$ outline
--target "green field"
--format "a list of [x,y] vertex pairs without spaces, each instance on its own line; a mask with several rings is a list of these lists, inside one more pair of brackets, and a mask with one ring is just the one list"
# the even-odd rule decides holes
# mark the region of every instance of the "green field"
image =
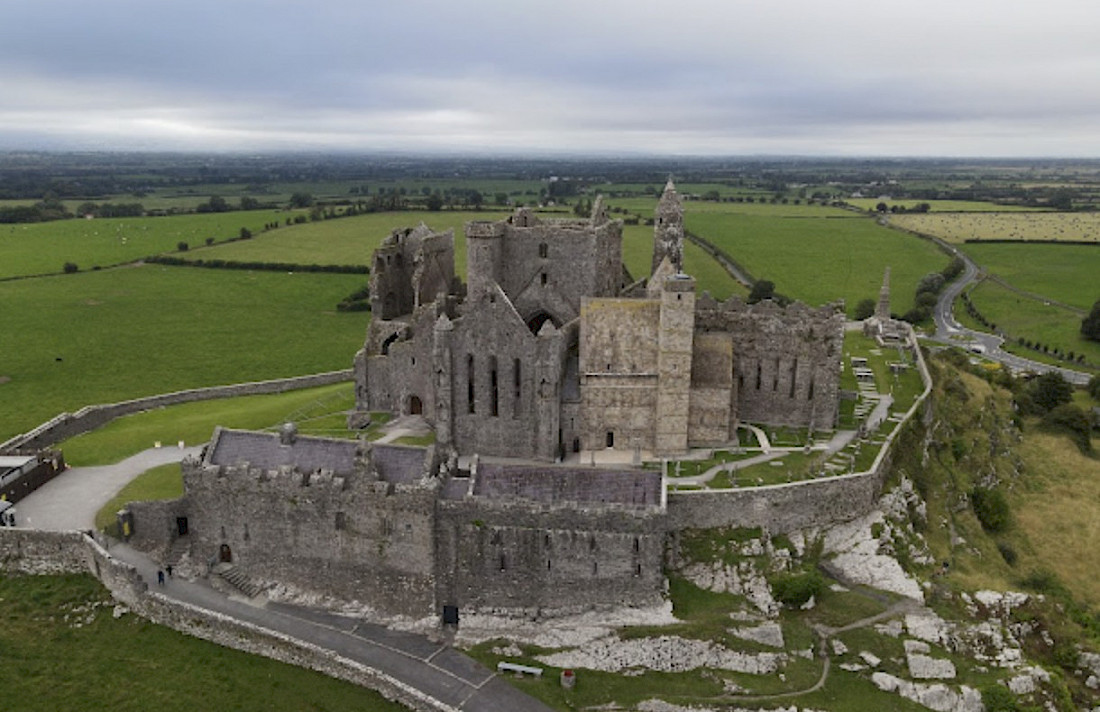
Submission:
[[149,265],[0,283],[0,333],[5,334],[5,347],[0,353],[0,441],[59,414],[90,404],[109,402],[186,388],[290,376],[346,368],[363,340],[369,314],[335,312],[338,300],[364,285],[364,275],[300,274],[191,269]]
[[472,220],[497,220],[507,216],[506,212],[409,211],[405,212],[386,212],[301,224],[257,235],[253,239],[189,251],[184,257],[188,259],[218,259],[242,261],[286,262],[300,264],[333,264],[368,265],[375,248],[395,229],[414,227],[423,222],[432,229],[438,231],[455,230],[456,271],[464,276],[466,249],[463,224]]
[[[707,290],[715,299],[723,300],[735,294],[745,297],[748,291],[738,283],[714,260],[703,249],[688,241],[684,242],[684,272],[696,278],[698,296]],[[639,279],[649,277],[652,260],[653,240],[653,227],[627,225],[623,231],[623,261],[634,278]]]
[[0,279],[7,277],[59,273],[66,262],[73,262],[83,271],[128,262],[164,252],[176,252],[178,242],[186,242],[193,249],[212,237],[218,242],[238,236],[242,226],[257,234],[267,222],[284,222],[291,213],[280,211],[248,211],[243,212],[200,214],[162,217],[129,218],[75,219],[28,224],[0,225]]
[[407,708],[387,701],[375,692],[306,669],[233,650],[156,625],[128,613],[116,619],[112,614],[115,603],[101,585],[89,575],[0,577],[0,599],[2,606],[0,683],[5,709],[26,712],[55,712],[59,710],[112,710],[116,712],[223,710],[250,712],[348,711],[403,712]]
[[965,250],[982,268],[1019,288],[1087,311],[1100,296],[1100,246],[1074,245],[1008,244],[1004,243],[982,244],[971,243],[965,246]]
[[[1085,340],[1080,334],[1081,315],[1067,309],[1023,296],[990,281],[984,281],[969,292],[972,303],[984,317],[1007,335],[1005,347],[1025,357],[1066,365],[1070,364],[1045,358],[1031,350],[1015,346],[1015,338],[1022,337],[1047,345],[1052,351],[1055,346],[1067,353],[1084,354],[1087,360],[1093,363],[1100,363],[1100,343]],[[962,306],[956,306],[956,314],[965,325],[978,329],[986,329],[972,321]]]
[[1058,240],[1100,242],[1100,213],[1016,212],[891,215],[889,219],[892,224],[905,229],[939,237],[949,242],[961,243],[968,239],[983,240]]
[[872,220],[850,213],[819,208],[823,217],[783,216],[779,213],[757,215],[739,212],[740,206],[729,206],[731,211],[688,212],[685,219],[687,229],[710,241],[730,255],[756,278],[774,281],[778,292],[815,306],[843,298],[850,312],[863,298],[875,298],[881,285],[885,267],[891,267],[891,305],[894,312],[903,314],[912,307],[916,284],[926,273],[942,270],[949,260],[933,244],[880,226]]

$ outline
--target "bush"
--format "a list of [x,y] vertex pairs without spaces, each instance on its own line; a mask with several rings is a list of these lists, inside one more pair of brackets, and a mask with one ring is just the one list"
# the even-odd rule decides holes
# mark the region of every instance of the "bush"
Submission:
[[987,712],[1018,712],[1018,708],[1015,695],[1005,687],[995,683],[982,688],[981,692],[982,704]]
[[1073,392],[1073,386],[1059,372],[1049,371],[1034,379],[1029,385],[1028,390],[1035,406],[1043,413],[1050,411],[1063,404],[1067,404],[1072,400]]
[[774,578],[771,582],[772,592],[776,600],[790,607],[798,607],[803,605],[813,597],[820,595],[824,587],[824,579],[816,569],[799,573],[782,574]]
[[998,542],[997,547],[1005,562],[1010,566],[1015,566],[1017,559],[1017,553],[1014,548],[1006,542]]
[[990,532],[1000,532],[1008,528],[1010,521],[1010,511],[1008,502],[1001,490],[992,488],[978,487],[971,491],[971,501],[972,507],[983,528]]
[[854,313],[854,319],[858,321],[864,320],[870,317],[874,314],[876,307],[876,303],[873,299],[865,298],[856,305]]
[[79,271],[78,265],[72,262],[65,262],[63,267],[64,273],[68,274],[75,273]]
[[1091,397],[1097,400],[1100,400],[1100,375],[1094,375],[1090,380],[1087,386],[1087,390]]
[[1088,414],[1082,409],[1072,404],[1063,404],[1056,407],[1044,416],[1043,423],[1048,426],[1066,430],[1083,454],[1088,454],[1092,453],[1091,436],[1091,423]]
[[177,242],[177,250],[181,252],[188,251],[189,247],[188,243],[184,241]]

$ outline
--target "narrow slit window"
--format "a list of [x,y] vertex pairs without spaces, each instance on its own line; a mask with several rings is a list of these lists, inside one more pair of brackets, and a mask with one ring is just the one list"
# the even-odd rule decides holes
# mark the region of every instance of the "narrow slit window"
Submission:
[[498,376],[497,360],[496,356],[491,356],[489,360],[490,374],[490,388],[491,392],[490,407],[490,415],[496,417],[499,413],[499,399]]
[[474,358],[472,354],[467,354],[467,408],[469,414],[475,414],[475,385]]

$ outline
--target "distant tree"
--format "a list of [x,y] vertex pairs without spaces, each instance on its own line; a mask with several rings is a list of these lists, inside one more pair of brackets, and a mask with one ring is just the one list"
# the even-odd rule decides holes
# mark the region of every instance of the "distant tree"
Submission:
[[508,205],[508,197],[507,193],[501,192],[497,192],[494,197],[495,204],[500,205]]
[[1057,210],[1068,211],[1073,210],[1073,192],[1066,188],[1061,188],[1053,192],[1048,202],[1051,207]]
[[956,256],[952,260],[941,272],[946,281],[951,281],[965,270],[965,263],[960,257]]
[[208,201],[197,206],[196,211],[202,213],[225,212],[230,210],[230,206],[223,196],[212,196]]
[[879,202],[876,206],[875,210],[880,213],[884,213],[887,212],[888,208],[887,204],[884,202]]
[[1058,371],[1050,371],[1041,375],[1032,381],[1028,389],[1034,404],[1044,413],[1071,402],[1073,393],[1073,386]]
[[63,268],[64,272],[68,274],[75,273],[79,271],[78,265],[72,262],[65,262]]
[[252,233],[249,229],[245,227],[241,227],[239,233],[239,239],[249,239],[252,237]]
[[934,272],[928,274],[923,277],[918,284],[916,291],[918,295],[925,292],[929,292],[936,295],[943,287],[945,283],[944,275],[938,272]]
[[876,301],[870,298],[865,298],[856,305],[854,313],[854,318],[857,320],[863,320],[868,318],[874,314],[876,307]]
[[311,193],[303,192],[295,192],[290,196],[289,203],[290,207],[302,209],[307,208],[312,206],[314,202],[314,198]]
[[442,209],[443,203],[443,198],[437,191],[427,197],[426,204],[427,209],[431,211],[438,211]]
[[1097,400],[1100,400],[1100,374],[1092,376],[1092,377],[1088,383],[1087,390],[1091,397]]
[[483,195],[478,190],[471,190],[467,197],[467,203],[476,210],[480,209],[484,201]]
[[188,251],[189,247],[188,243],[184,241],[177,242],[177,247],[178,251],[182,252],[184,251]]
[[240,200],[240,210],[255,210],[260,208],[260,201],[249,196],[242,196]]
[[1097,300],[1092,307],[1089,314],[1083,319],[1081,327],[1081,334],[1087,339],[1096,341],[1100,341],[1100,300]]
[[748,300],[750,304],[773,298],[775,291],[775,286],[773,282],[768,280],[759,280],[754,283],[749,295]]

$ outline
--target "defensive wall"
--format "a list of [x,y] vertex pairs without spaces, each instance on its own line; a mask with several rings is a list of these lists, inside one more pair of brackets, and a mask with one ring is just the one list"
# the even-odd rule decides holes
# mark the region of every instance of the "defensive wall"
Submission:
[[288,378],[191,389],[113,403],[87,406],[73,413],[63,413],[27,432],[12,438],[0,445],[0,454],[19,451],[33,451],[49,447],[67,439],[100,427],[118,417],[166,406],[190,402],[249,395],[271,394],[331,384],[351,380],[353,376],[351,368],[335,371]]
[[382,672],[306,642],[223,614],[167,597],[152,589],[133,566],[114,557],[90,536],[81,532],[54,532],[0,527],[0,572],[36,575],[50,574],[91,573],[110,591],[112,596],[143,618],[186,634],[232,648],[312,670],[374,690],[419,712],[457,712],[454,708],[438,701]]
[[748,527],[763,527],[773,534],[811,528],[819,528],[855,519],[871,510],[880,494],[895,455],[895,443],[907,429],[915,428],[918,415],[923,419],[929,417],[932,379],[913,331],[909,327],[907,343],[916,360],[925,388],[885,440],[870,468],[864,472],[776,485],[720,490],[668,491],[668,525],[670,531],[731,526]]

